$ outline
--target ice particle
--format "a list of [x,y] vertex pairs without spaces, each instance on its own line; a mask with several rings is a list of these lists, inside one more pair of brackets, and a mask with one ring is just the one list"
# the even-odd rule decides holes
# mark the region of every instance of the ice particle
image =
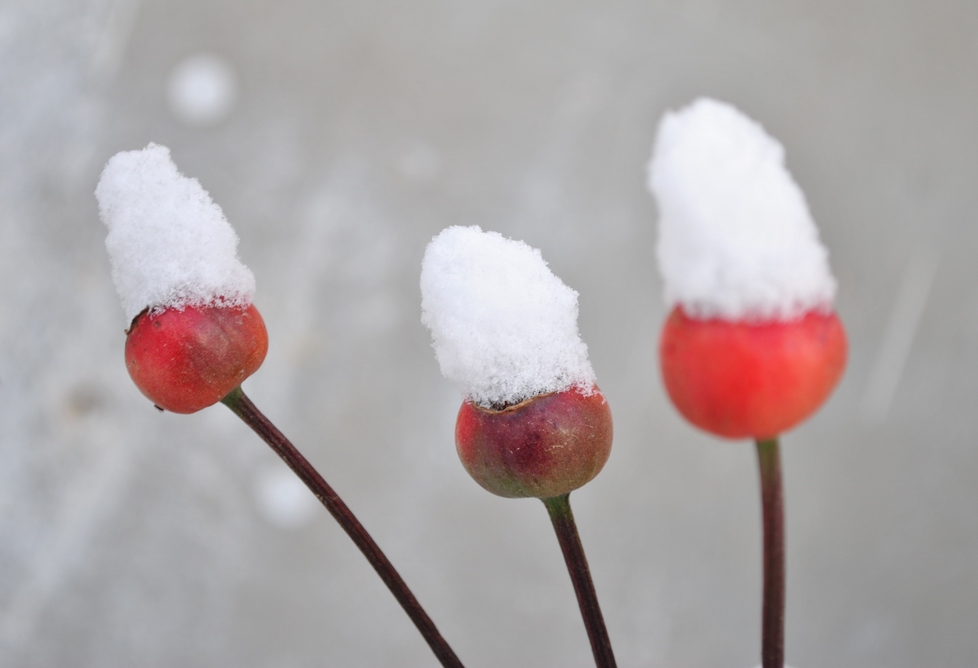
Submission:
[[272,525],[285,529],[297,529],[306,525],[314,519],[320,505],[317,499],[294,473],[283,465],[277,465],[260,471],[255,479],[253,490],[255,504],[260,515]]

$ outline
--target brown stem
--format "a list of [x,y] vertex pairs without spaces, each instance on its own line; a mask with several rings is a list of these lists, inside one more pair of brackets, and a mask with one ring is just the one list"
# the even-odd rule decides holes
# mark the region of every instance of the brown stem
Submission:
[[287,464],[323,504],[359,548],[419,630],[444,668],[463,668],[461,663],[403,580],[378,546],[350,510],[316,470],[276,427],[258,410],[239,387],[221,400],[264,440]]
[[761,488],[763,535],[763,596],[762,619],[762,668],[783,668],[784,656],[785,567],[785,543],[784,512],[779,444],[777,438],[766,440],[757,440]]
[[596,593],[569,501],[569,493],[553,498],[543,499],[559,541],[575,590],[579,605],[589,638],[597,668],[616,668],[616,663],[610,641],[597,598]]

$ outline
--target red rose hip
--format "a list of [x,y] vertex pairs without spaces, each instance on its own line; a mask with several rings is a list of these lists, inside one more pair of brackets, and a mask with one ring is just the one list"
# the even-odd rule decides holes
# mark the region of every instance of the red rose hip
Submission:
[[137,387],[158,407],[177,413],[192,413],[217,403],[259,368],[265,357],[268,345],[266,329],[260,314],[253,305],[242,307],[207,306],[165,310],[159,313],[143,312],[135,318],[128,333],[125,349],[126,366]]
[[456,443],[459,456],[468,473],[485,489],[502,497],[534,497],[544,499],[560,496],[584,485],[598,474],[608,459],[612,442],[612,420],[609,406],[602,393],[595,387],[590,395],[573,388],[564,391],[538,396],[499,410],[485,408],[466,400],[459,411],[456,427]]
[[795,320],[762,323],[736,322],[718,319],[701,320],[689,317],[681,307],[675,307],[664,325],[660,346],[660,357],[664,384],[671,399],[682,415],[696,426],[721,437],[766,439],[779,435],[811,415],[825,401],[840,379],[846,362],[847,344],[842,324],[834,312],[810,312]]

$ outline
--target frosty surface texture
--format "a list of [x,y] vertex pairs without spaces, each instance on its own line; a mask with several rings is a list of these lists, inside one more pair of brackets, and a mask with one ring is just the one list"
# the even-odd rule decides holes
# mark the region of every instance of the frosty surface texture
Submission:
[[109,229],[106,244],[112,264],[112,273],[128,322],[146,308],[156,313],[164,309],[215,304],[244,307],[252,304],[255,288],[254,274],[237,258],[238,237],[219,208],[196,179],[184,177],[171,159],[168,148],[150,143],[145,149],[118,153],[107,162],[95,192],[101,218]]
[[515,404],[530,397],[577,387],[586,393],[594,386],[595,376],[577,327],[578,295],[550,271],[539,251],[522,242],[507,239],[495,232],[483,232],[479,227],[452,227],[443,230],[427,247],[421,272],[422,322],[430,329],[436,356],[444,376],[457,385],[468,399],[484,407]]

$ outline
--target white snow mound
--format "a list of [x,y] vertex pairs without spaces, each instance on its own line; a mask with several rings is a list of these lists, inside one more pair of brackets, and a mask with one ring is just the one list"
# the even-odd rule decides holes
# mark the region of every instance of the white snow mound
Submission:
[[219,207],[195,179],[183,176],[171,159],[168,148],[152,143],[142,150],[121,152],[112,157],[105,166],[95,192],[101,218],[108,228],[106,243],[112,265],[112,274],[128,323],[145,308],[155,311],[219,303],[224,305],[245,306],[252,304],[256,285],[253,274],[237,257],[238,238]]
[[715,317],[732,320],[792,320],[810,311],[830,309],[837,286],[829,268],[827,251],[821,242],[802,191],[785,168],[783,145],[766,133],[762,127],[729,104],[703,97],[677,112],[667,113],[660,123],[649,167],[648,184],[657,201],[660,215],[657,254],[668,306],[681,305],[689,316],[705,319]]
[[455,384],[469,400],[486,407],[515,403],[537,395],[564,390],[576,386],[586,393],[593,391],[595,376],[577,326],[578,294],[550,271],[539,251],[520,241],[507,239],[495,232],[484,232],[478,227],[453,226],[444,230],[430,242],[424,256],[421,275],[422,321],[431,332],[437,360],[444,376]]

